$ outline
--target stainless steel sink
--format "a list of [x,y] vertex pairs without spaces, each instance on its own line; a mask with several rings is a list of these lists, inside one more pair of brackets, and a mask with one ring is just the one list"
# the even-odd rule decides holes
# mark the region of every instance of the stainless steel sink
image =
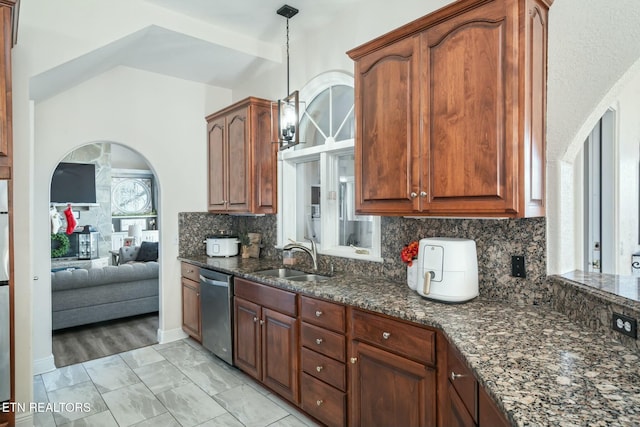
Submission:
[[290,277],[306,275],[307,273],[297,270],[285,268],[280,268],[276,269],[272,269],[255,272],[259,274],[272,277],[285,278],[290,278]]
[[304,275],[300,275],[289,277],[288,280],[295,281],[308,281],[306,282],[319,281],[326,280],[330,278],[331,277],[317,274],[302,274]]

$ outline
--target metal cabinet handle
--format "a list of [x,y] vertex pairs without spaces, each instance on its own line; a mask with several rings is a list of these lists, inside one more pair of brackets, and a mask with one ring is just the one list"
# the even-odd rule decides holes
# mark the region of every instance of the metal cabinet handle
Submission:
[[318,310],[318,311],[315,312],[315,316],[318,317],[320,317],[323,313],[323,312]]
[[357,358],[355,357],[351,357],[350,360],[351,363],[354,364],[357,362]]
[[317,372],[321,372],[323,370],[323,366],[317,366],[316,369]]
[[260,325],[264,325],[265,321],[261,319],[260,321]]
[[323,341],[323,339],[322,338],[318,338],[315,340],[316,344],[320,345]]
[[385,340],[389,338],[391,334],[388,332],[383,332],[382,336]]
[[456,374],[456,373],[452,371],[451,374],[451,380],[454,381],[458,378],[466,376],[463,374]]
[[421,191],[420,193],[420,197],[422,197],[423,198],[427,196],[427,193],[425,191]]
[[254,317],[253,319],[254,323],[258,321],[257,317]]
[[410,195],[411,198],[415,198],[417,197],[417,193],[415,192],[411,192]]
[[319,399],[321,400],[317,400],[316,402],[317,406],[321,406],[323,404],[323,400]]

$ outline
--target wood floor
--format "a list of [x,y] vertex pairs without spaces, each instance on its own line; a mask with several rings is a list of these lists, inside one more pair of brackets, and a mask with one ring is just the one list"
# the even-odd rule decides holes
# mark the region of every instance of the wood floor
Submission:
[[147,346],[157,343],[158,313],[143,315],[66,329],[54,332],[52,338],[53,354],[57,368],[90,360]]

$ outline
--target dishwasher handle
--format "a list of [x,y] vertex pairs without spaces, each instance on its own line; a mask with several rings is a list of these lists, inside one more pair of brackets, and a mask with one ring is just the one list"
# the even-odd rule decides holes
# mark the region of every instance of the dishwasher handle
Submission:
[[207,278],[200,274],[199,279],[200,277],[200,282],[205,284],[222,287],[229,287],[229,283],[227,281],[223,281],[213,280]]

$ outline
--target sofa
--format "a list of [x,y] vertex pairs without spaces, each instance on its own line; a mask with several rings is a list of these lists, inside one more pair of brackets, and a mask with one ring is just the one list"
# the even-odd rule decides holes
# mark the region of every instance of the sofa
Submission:
[[100,268],[66,270],[51,272],[52,308],[52,329],[55,330],[109,320],[159,311],[159,266],[157,261],[123,263],[119,265]]

